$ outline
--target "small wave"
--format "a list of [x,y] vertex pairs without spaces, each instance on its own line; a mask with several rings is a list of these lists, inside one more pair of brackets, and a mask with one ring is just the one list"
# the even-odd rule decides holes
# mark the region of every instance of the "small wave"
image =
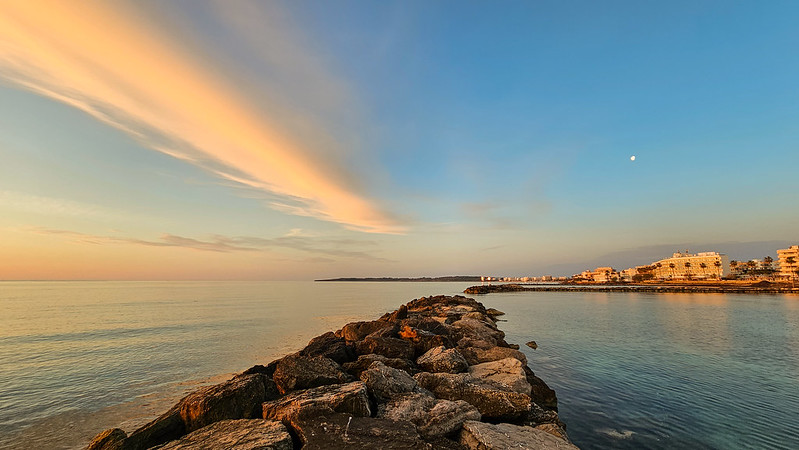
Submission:
[[595,430],[598,432],[617,439],[627,439],[631,438],[634,432],[630,430],[626,430],[618,431],[614,429],[603,428]]

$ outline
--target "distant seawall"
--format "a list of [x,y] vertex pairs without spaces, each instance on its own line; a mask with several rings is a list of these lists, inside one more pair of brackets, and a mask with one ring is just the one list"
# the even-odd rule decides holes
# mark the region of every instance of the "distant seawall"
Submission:
[[660,293],[741,293],[750,294],[799,293],[799,288],[780,286],[775,286],[770,283],[762,284],[756,283],[751,285],[737,285],[733,286],[713,285],[693,285],[689,284],[671,285],[532,285],[510,284],[478,285],[467,288],[464,293],[471,295],[476,295],[503,292],[538,291],[547,292],[637,292]]
[[136,450],[156,447],[163,450],[211,448],[336,449],[484,449],[517,448],[574,449],[558,416],[556,393],[527,366],[527,359],[516,344],[509,344],[495,322],[502,313],[464,296],[438,296],[418,298],[375,320],[350,323],[335,332],[328,332],[313,339],[302,350],[266,364],[255,366],[225,382],[192,392],[155,420],[129,434],[117,428],[99,433],[87,447],[91,450]]

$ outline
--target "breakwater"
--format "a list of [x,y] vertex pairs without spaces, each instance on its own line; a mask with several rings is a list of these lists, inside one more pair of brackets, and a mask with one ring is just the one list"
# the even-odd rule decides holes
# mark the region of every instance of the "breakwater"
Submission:
[[527,366],[526,358],[517,345],[506,343],[504,334],[496,325],[496,317],[502,314],[464,296],[421,297],[373,321],[349,323],[336,332],[328,332],[313,339],[301,351],[250,369],[221,384],[195,391],[150,423],[129,434],[120,429],[106,430],[95,437],[88,449],[111,449],[268,448],[283,449],[306,448],[573,448],[557,413],[556,394]]
[[721,293],[754,294],[799,293],[799,288],[777,285],[756,283],[749,285],[731,285],[733,286],[690,284],[668,285],[536,285],[509,284],[479,285],[467,288],[464,293],[471,295],[476,295],[500,292],[538,291],[545,292],[624,292],[647,293]]

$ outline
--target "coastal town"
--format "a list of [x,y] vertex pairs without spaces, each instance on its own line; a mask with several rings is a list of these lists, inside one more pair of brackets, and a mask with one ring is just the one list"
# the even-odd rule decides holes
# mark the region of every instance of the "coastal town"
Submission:
[[563,276],[513,277],[500,277],[484,276],[480,278],[482,282],[515,282],[530,283],[553,282],[592,283],[629,283],[678,281],[687,282],[720,281],[732,280],[781,282],[795,282],[799,277],[799,245],[792,245],[788,249],[777,249],[777,260],[769,256],[759,259],[751,259],[747,261],[730,260],[726,254],[712,251],[694,253],[684,252],[675,252],[670,256],[648,264],[620,270],[610,266],[597,267],[592,270],[586,270],[568,277]]

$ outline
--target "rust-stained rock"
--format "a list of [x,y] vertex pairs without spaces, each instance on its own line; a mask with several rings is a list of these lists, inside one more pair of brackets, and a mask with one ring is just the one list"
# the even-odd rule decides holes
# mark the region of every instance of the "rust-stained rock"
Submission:
[[352,381],[352,377],[343,371],[340,365],[328,358],[321,356],[310,357],[294,354],[281,359],[274,372],[273,379],[280,393],[285,394],[292,391],[332,384],[337,384]]
[[464,358],[459,351],[453,348],[447,349],[443,346],[439,346],[431,349],[417,359],[417,365],[422,369],[428,372],[457,373],[466,371],[469,366],[468,362]]
[[170,442],[159,448],[159,450],[197,450],[220,449],[253,450],[293,450],[292,439],[285,426],[281,422],[258,419],[240,419],[219,421],[191,433],[178,440]]
[[494,450],[517,449],[544,450],[577,450],[576,446],[545,431],[530,427],[513,425],[508,423],[492,424],[474,421],[466,421],[460,433],[460,442],[471,450]]

